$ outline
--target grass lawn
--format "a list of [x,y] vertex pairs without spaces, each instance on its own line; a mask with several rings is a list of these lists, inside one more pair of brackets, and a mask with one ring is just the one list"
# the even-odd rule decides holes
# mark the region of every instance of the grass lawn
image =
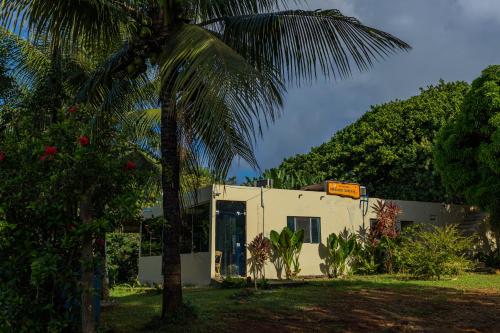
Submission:
[[[368,276],[356,276],[343,280],[312,280],[305,286],[271,289],[248,295],[244,290],[233,289],[197,288],[185,289],[185,298],[196,307],[198,316],[187,323],[175,325],[156,331],[161,332],[318,332],[354,331],[387,332],[496,332],[500,331],[500,275],[467,274],[452,280],[430,281],[406,281],[390,275]],[[112,295],[118,304],[103,311],[104,326],[113,332],[155,332],[144,326],[160,313],[160,295],[151,290],[114,289]]]

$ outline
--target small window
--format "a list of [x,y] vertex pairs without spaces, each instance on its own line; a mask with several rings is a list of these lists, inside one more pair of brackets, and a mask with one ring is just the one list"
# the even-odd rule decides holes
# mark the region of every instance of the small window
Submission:
[[374,218],[370,218],[370,230],[373,230],[371,231],[375,230],[376,227],[378,222],[378,219]]
[[316,217],[287,217],[287,225],[291,230],[295,231],[300,230],[304,230],[304,243],[314,243],[319,244],[321,239],[321,233],[320,218]]
[[414,224],[414,221],[400,221],[400,231],[404,231],[406,229],[410,227]]

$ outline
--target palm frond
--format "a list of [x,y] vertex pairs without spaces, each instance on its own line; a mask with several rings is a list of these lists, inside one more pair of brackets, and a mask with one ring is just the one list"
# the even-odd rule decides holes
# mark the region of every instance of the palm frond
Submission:
[[311,81],[321,75],[327,77],[342,78],[351,74],[353,65],[360,70],[367,70],[372,66],[374,61],[381,59],[399,50],[407,50],[411,48],[407,43],[386,32],[364,25],[355,18],[344,16],[337,10],[319,10],[315,11],[291,10],[287,11],[253,15],[227,16],[207,27],[222,35],[224,42],[241,54],[251,63],[261,69],[274,68],[289,82]]
[[166,48],[164,63],[160,74],[166,80],[162,83],[169,86],[178,102],[177,109],[182,111],[183,128],[189,128],[190,146],[195,156],[212,170],[217,178],[224,178],[232,161],[238,156],[246,160],[250,165],[257,166],[251,145],[262,128],[261,118],[267,123],[277,118],[282,102],[281,95],[285,88],[273,71],[259,72],[237,53],[212,34],[199,27],[186,25],[172,37]]
[[46,35],[51,35],[66,44],[78,42],[84,45],[92,45],[96,41],[111,41],[121,34],[121,26],[126,23],[128,19],[139,12],[138,1],[134,0],[113,1],[105,0],[11,0],[3,2],[0,15],[0,25],[20,34],[28,33],[31,39],[37,40]]
[[287,9],[287,2],[297,3],[306,2],[302,0],[289,1],[285,0],[192,0],[187,2],[186,6],[190,15],[195,18],[197,22],[203,22],[229,16],[233,16],[257,14],[263,12],[268,12],[280,9]]
[[14,34],[7,30],[0,28],[0,38],[10,46],[9,63],[10,61],[12,75],[16,80],[16,81],[22,85],[34,86],[36,83],[41,81],[50,69],[51,60],[47,46],[42,43],[37,45]]

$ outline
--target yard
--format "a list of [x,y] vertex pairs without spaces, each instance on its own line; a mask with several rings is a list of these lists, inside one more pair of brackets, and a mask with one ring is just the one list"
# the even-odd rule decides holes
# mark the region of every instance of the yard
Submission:
[[185,288],[185,298],[196,308],[197,318],[159,330],[147,325],[160,313],[160,294],[153,290],[120,288],[113,290],[112,295],[117,304],[103,312],[103,326],[111,332],[305,332],[367,331],[404,332],[489,332],[498,331],[500,314],[500,275],[467,274],[453,280],[427,281],[403,280],[391,275],[365,276],[356,276],[343,280],[313,280],[303,286],[271,289],[248,294],[244,289]]

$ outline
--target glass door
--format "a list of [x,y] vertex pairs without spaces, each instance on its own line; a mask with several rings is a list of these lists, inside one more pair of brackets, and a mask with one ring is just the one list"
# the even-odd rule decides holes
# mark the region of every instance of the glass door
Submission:
[[234,201],[216,201],[216,251],[222,252],[220,272],[224,276],[246,276],[246,249],[245,245],[246,241],[246,203]]

